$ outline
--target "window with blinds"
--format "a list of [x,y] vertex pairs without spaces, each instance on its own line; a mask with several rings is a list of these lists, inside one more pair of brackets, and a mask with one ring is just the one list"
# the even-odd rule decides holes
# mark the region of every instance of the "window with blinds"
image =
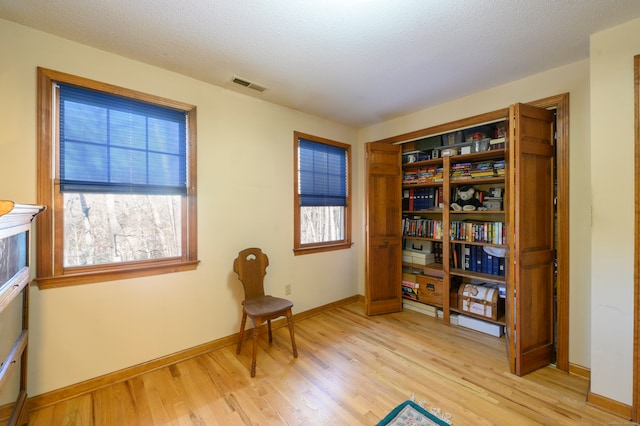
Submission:
[[295,179],[294,210],[295,214],[294,227],[294,252],[298,254],[351,247],[350,226],[350,145],[296,132],[294,136],[296,166]]
[[38,263],[37,278],[40,288],[63,286],[194,269],[197,264],[195,121],[195,106],[50,70],[39,68],[39,162],[38,172],[39,202],[49,207],[58,206],[47,210],[41,221],[50,232],[37,232]]

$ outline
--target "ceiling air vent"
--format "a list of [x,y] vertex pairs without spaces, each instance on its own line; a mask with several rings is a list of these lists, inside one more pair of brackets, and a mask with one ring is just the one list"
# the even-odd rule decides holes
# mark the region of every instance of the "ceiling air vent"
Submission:
[[259,92],[263,92],[268,89],[267,88],[267,87],[261,85],[243,78],[236,76],[234,76],[232,80],[233,83],[249,88],[250,88]]

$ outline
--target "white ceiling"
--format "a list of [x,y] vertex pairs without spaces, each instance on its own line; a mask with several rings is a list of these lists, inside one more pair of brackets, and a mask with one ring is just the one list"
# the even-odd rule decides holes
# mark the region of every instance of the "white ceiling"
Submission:
[[[372,124],[586,58],[589,53],[589,35],[640,16],[640,0],[107,0],[0,0],[0,17],[91,46],[302,111],[358,127]],[[230,83],[234,74],[267,87],[263,93]]]

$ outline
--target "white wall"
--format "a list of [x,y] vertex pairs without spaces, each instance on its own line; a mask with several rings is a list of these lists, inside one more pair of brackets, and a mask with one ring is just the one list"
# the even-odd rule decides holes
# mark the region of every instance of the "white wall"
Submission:
[[591,351],[592,355],[591,392],[628,404],[632,404],[632,390],[634,294],[634,228],[634,192],[634,55],[640,54],[640,19],[591,36],[591,108],[592,168],[591,183],[593,193],[592,218],[592,304],[592,332]]
[[[358,292],[357,277],[361,246],[346,250],[300,256],[293,256],[293,130],[299,131],[351,144],[356,143],[357,135],[354,129],[259,100],[8,22],[0,21],[0,94],[0,198],[25,203],[36,203],[36,67],[40,66],[196,105],[198,122],[198,222],[200,266],[195,271],[41,291],[32,286],[29,393],[34,396],[237,333],[240,322],[241,285],[232,270],[232,263],[239,250],[251,246],[260,246],[271,257],[266,282],[267,291],[282,297],[285,285],[291,284],[294,314],[354,295]],[[354,240],[362,241],[362,224],[358,215],[353,224]],[[362,155],[359,145],[354,145],[351,152],[356,159]],[[356,189],[354,199],[361,210],[361,196]],[[356,178],[361,171],[356,161],[353,172]]]
[[569,363],[587,367],[591,365],[589,352],[590,344],[590,303],[589,296],[590,270],[584,266],[590,264],[590,223],[588,213],[590,204],[589,169],[589,61],[585,60],[536,75],[444,104],[362,129],[359,133],[359,142],[364,143],[440,124],[507,107],[513,103],[531,101],[568,92],[570,96],[570,309]]

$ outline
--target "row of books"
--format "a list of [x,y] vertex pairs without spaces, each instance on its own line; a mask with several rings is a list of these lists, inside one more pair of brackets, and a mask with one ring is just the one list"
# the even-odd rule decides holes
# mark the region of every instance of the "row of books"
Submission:
[[450,266],[452,267],[474,272],[478,272],[492,275],[501,276],[505,276],[505,268],[506,258],[488,253],[483,246],[457,245],[452,245]]
[[506,225],[502,222],[461,221],[452,221],[450,225],[450,239],[456,241],[478,242],[494,244],[506,244]]
[[402,209],[406,211],[415,211],[428,210],[441,209],[443,202],[443,191],[442,187],[437,188],[435,187],[423,187],[421,188],[411,188],[403,190]]
[[439,182],[443,182],[443,168],[435,166],[425,166],[421,167],[417,167],[405,168],[403,174],[403,184],[421,184]]
[[443,231],[442,220],[422,218],[415,218],[403,217],[403,236],[410,237],[418,237],[425,238],[442,239]]
[[487,160],[489,161],[473,162],[466,162],[456,163],[451,166],[451,180],[482,178],[493,177],[505,177],[505,160]]
[[[457,221],[451,221],[450,238],[452,241],[475,242],[502,245],[506,244],[506,225],[502,222]],[[437,219],[419,218],[412,218],[405,216],[402,223],[403,237],[414,237],[440,239],[441,240],[443,236],[442,220]]]
[[[472,179],[492,177],[505,177],[505,160],[490,160],[492,161],[474,162],[466,162],[453,164],[451,167],[451,180]],[[429,166],[417,167],[407,168],[404,170],[402,183],[405,185],[416,184],[439,183],[443,181],[443,167]]]

